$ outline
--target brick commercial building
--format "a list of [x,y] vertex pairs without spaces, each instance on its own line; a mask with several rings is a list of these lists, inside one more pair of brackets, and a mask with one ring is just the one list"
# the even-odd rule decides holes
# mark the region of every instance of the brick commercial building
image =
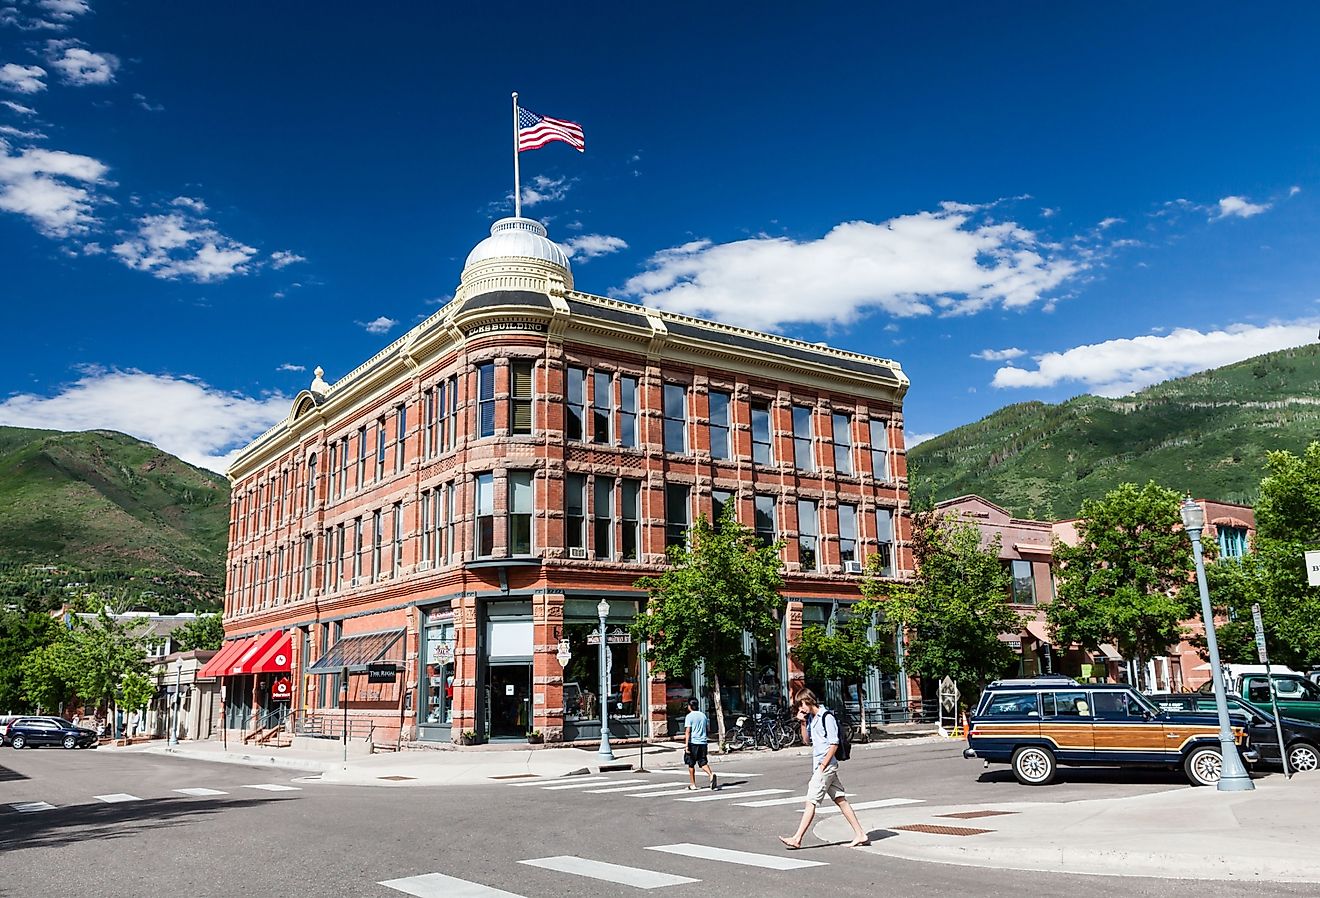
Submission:
[[[568,257],[535,220],[500,220],[468,257],[454,300],[332,385],[318,377],[294,402],[289,417],[241,451],[230,470],[233,487],[225,624],[230,641],[207,669],[225,678],[228,726],[251,729],[293,712],[298,733],[339,733],[345,718],[354,735],[374,727],[376,741],[522,739],[535,728],[550,742],[599,738],[598,602],[608,600],[610,732],[635,737],[643,715],[659,736],[700,682],[650,676],[627,627],[646,605],[635,580],[661,568],[666,545],[679,542],[697,515],[713,516],[726,504],[767,539],[784,539],[788,609],[777,645],[746,645],[756,669],[727,699],[735,712],[781,698],[797,674],[786,651],[804,624],[823,621],[857,598],[862,562],[878,552],[893,577],[910,571],[901,402],[909,383],[897,363],[574,291]],[[877,679],[867,696],[906,700],[905,681]],[[367,664],[396,662],[398,680],[368,676]]]

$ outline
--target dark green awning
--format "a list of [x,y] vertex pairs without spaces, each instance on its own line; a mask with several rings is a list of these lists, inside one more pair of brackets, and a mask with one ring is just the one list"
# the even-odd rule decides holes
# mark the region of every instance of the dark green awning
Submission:
[[342,638],[319,659],[306,670],[306,674],[336,674],[342,672],[346,666],[351,672],[364,670],[368,664],[385,660],[394,660],[402,665],[402,658],[386,658],[387,653],[404,637],[405,629],[399,629],[366,634],[353,635]]

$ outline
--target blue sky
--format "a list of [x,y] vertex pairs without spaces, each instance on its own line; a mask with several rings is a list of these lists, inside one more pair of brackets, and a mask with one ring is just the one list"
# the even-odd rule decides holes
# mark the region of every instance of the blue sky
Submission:
[[0,300],[5,308],[7,363],[0,374],[0,423],[68,429],[115,427],[218,470],[234,449],[281,417],[319,363],[334,380],[434,310],[455,289],[465,254],[511,206],[510,90],[531,110],[583,124],[587,153],[558,144],[522,155],[526,209],[571,249],[578,288],[898,359],[912,380],[906,423],[911,438],[942,432],[1016,400],[1056,401],[1087,391],[1116,396],[1155,381],[1315,339],[1320,320],[1320,121],[1313,108],[1320,84],[1314,51],[1320,9],[1301,3],[1253,13],[1235,4],[888,4],[864,11],[770,3],[751,13],[695,4],[630,11],[616,5],[485,4],[480,11],[415,4],[370,11],[358,4],[192,4],[95,0],[0,0]]

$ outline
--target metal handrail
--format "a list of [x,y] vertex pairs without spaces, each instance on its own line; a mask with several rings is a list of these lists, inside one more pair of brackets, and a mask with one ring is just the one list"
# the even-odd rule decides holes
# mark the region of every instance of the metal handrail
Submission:
[[[344,721],[342,712],[299,712],[294,715],[293,730],[294,735],[320,738],[343,739],[345,732]],[[375,720],[350,717],[347,722],[347,732],[349,740],[360,739],[370,741],[374,739]]]

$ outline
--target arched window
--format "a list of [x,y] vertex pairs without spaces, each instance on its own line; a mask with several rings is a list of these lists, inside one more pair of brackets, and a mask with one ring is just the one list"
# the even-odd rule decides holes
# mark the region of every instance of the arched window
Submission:
[[309,512],[314,508],[316,501],[317,457],[314,452],[308,457],[307,468],[307,494],[306,511]]

